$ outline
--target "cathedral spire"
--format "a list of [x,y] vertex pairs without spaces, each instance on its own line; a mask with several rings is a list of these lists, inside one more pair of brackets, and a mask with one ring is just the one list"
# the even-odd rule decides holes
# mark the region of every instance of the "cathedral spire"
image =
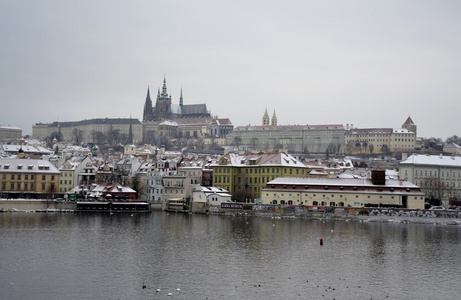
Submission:
[[164,77],[163,85],[162,90],[161,96],[166,98],[167,97],[168,97],[166,82],[166,77]]
[[267,107],[265,110],[265,112],[262,119],[262,125],[264,126],[268,126],[269,124],[269,116],[267,111]]
[[277,126],[277,119],[275,111],[275,108],[273,114],[271,121],[271,125],[273,126]]
[[146,100],[149,99],[150,101],[150,88],[148,85],[148,88]]
[[153,106],[152,108],[152,103],[150,95],[150,90],[148,85],[148,89],[145,104],[144,106],[143,121],[152,121],[152,112]]
[[183,104],[183,95],[182,88],[181,86],[180,100],[179,104],[182,108]]

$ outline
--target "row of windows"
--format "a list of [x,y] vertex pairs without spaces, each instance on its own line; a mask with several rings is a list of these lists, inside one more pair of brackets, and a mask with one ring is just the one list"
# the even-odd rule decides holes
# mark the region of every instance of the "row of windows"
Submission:
[[[453,188],[458,187],[456,188],[461,188],[461,181],[456,181],[458,182],[452,181],[454,182],[444,181],[439,181],[425,180],[421,180],[419,181],[419,185],[420,187],[433,188],[437,188],[437,187],[441,188],[445,187],[449,187],[451,186]],[[415,184],[418,185],[418,181],[416,179]]]
[[[30,187],[28,183],[24,183],[22,187],[21,188],[21,183],[14,183],[10,182],[9,185],[9,190],[28,191],[30,190],[31,191],[35,190],[35,185],[34,183],[30,183]],[[2,181],[1,188],[2,186],[2,190],[7,190],[7,183],[3,182]],[[45,184],[42,184],[42,190],[45,190]]]
[[[23,180],[23,176],[21,175],[24,175],[24,180],[29,180],[30,177],[30,181],[35,179],[35,175],[33,174],[25,174],[10,174],[10,180]],[[3,180],[7,180],[7,174],[2,174],[2,178]],[[41,178],[44,182],[46,179],[46,175],[41,175]],[[51,180],[55,180],[55,175],[51,175]]]
[[[22,180],[22,174],[10,174],[10,180]],[[29,174],[24,174],[24,180],[29,180]],[[3,174],[2,177],[2,179],[6,180],[7,178],[7,174]],[[35,178],[34,174],[31,174],[30,177],[31,180],[34,180]]]
[[[456,177],[461,178],[461,171],[440,171],[440,176],[443,177],[450,177],[454,178]],[[437,176],[437,172],[435,169],[434,171],[430,170],[424,170],[424,176]],[[423,176],[423,170],[421,170],[415,169],[415,176]],[[405,170],[405,176],[408,176],[408,170]]]
[[[253,168],[248,169],[244,169],[246,174],[250,174],[275,173],[277,174],[282,173],[280,169],[281,168],[268,168],[260,167],[262,168],[257,168],[253,169]],[[303,174],[303,169],[296,168],[294,170],[290,168],[291,169],[284,169],[283,173],[287,174]],[[215,168],[216,173],[231,173],[231,168],[227,167],[227,168],[222,167],[219,167]],[[240,173],[242,169],[237,169],[237,173]]]
[[[329,198],[333,198],[336,196],[333,194],[328,195],[322,194],[322,198],[328,197]],[[294,194],[293,196],[295,196],[299,197],[301,195],[299,194]],[[280,194],[280,197],[284,197],[284,193]],[[275,197],[277,197],[277,194],[275,193],[272,195]],[[384,197],[381,195],[379,195],[379,198],[381,199]],[[293,194],[288,194],[288,197],[292,197],[292,195]],[[307,194],[303,194],[304,197],[306,197],[309,195]],[[266,197],[269,197],[269,193],[266,193]],[[355,195],[355,198],[359,198],[359,195]],[[344,195],[340,194],[339,197],[342,198],[343,196]],[[367,195],[367,198],[371,198],[371,196],[369,195]],[[312,197],[316,197],[316,194],[313,194]],[[394,196],[391,196],[391,199],[394,199]]]

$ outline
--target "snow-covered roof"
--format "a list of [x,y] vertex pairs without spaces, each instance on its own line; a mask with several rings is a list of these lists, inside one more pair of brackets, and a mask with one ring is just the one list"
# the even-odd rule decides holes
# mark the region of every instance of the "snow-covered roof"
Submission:
[[49,154],[53,153],[53,151],[40,146],[20,145],[12,145],[2,144],[3,150],[6,152],[17,152],[22,148],[23,152],[28,154],[35,153],[44,153]]
[[278,153],[253,153],[241,155],[240,154],[232,153],[227,154],[220,159],[218,163],[212,166],[218,166],[223,165],[222,162],[223,160],[227,160],[225,165],[232,165],[233,167],[256,166],[264,167],[265,166],[275,166],[298,167],[305,167],[302,163],[292,156],[283,152]]
[[423,155],[413,154],[405,160],[400,163],[400,165],[429,165],[446,166],[461,167],[461,157],[455,156],[430,155]]
[[58,174],[60,173],[56,167],[47,160],[25,159],[19,159],[0,159],[0,171],[4,172],[25,173],[43,173]]
[[344,126],[341,124],[331,124],[329,125],[286,125],[268,126],[270,125],[264,126],[240,126],[235,128],[234,130],[237,131],[251,131],[266,130],[270,130],[274,131],[278,130],[282,131],[283,130],[333,130],[331,129],[345,130]]
[[[294,177],[279,177],[267,183],[267,185],[279,184],[290,185],[306,185],[313,186],[311,185],[326,186],[346,186],[369,187],[376,187],[369,178],[316,178]],[[408,181],[399,180],[393,179],[386,179],[386,187],[413,188],[417,188],[417,186],[412,183]]]
[[20,128],[7,125],[0,125],[0,129],[4,129],[15,130],[23,130]]
[[461,148],[461,146],[460,146],[455,143],[450,143],[446,145],[445,144],[444,148]]

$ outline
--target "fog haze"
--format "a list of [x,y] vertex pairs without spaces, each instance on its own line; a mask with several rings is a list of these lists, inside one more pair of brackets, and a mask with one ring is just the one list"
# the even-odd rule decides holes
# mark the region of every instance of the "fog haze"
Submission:
[[96,1],[2,1],[0,13],[0,102],[0,124],[21,127],[24,134],[32,134],[32,125],[39,122],[72,121],[95,118],[141,118],[148,85],[153,97],[166,76],[168,90],[176,104],[183,88],[184,104],[206,103],[213,115],[230,119],[235,126],[260,124],[266,107],[271,117],[275,109],[279,124],[352,124],[360,128],[375,127],[399,128],[409,115],[418,126],[418,136],[446,138],[455,134],[460,135],[461,21],[461,2],[453,1],[288,1]]

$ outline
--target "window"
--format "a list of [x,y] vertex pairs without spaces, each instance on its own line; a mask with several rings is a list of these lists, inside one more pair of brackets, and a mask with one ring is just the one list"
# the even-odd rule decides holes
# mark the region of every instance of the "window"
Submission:
[[11,174],[11,180],[14,180],[15,179],[15,175],[13,174]]

